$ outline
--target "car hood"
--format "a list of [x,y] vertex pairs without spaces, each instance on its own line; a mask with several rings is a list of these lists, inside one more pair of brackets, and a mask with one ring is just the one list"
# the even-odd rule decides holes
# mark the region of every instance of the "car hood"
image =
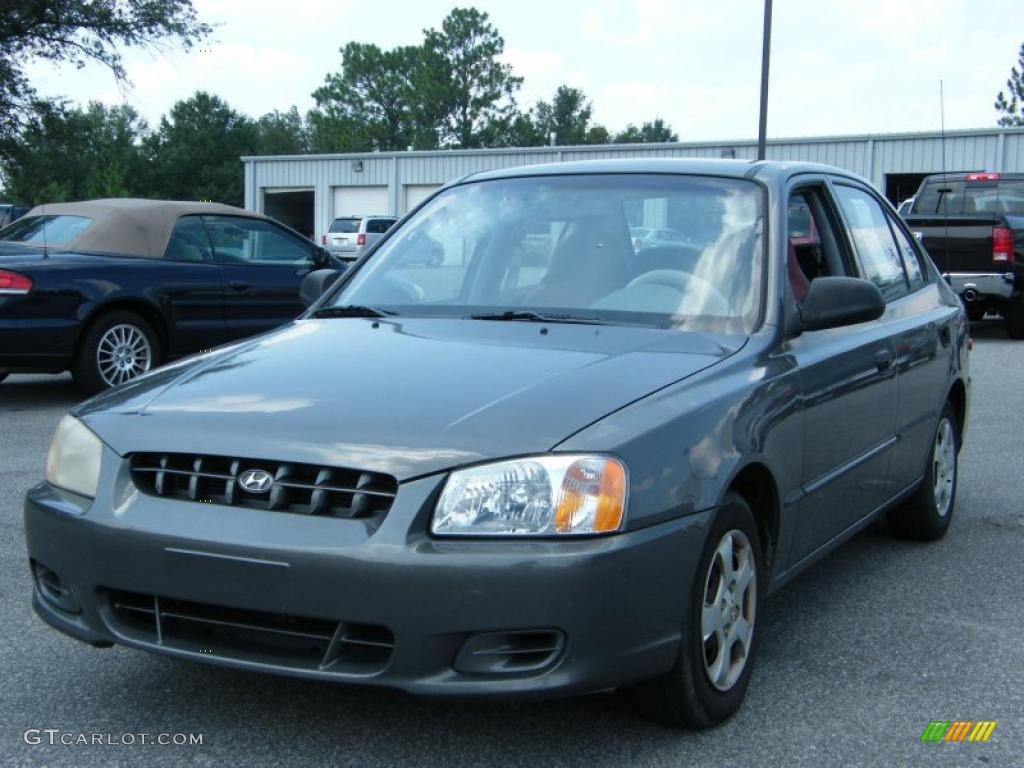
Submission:
[[402,318],[382,319],[302,319],[270,334],[168,366],[79,406],[75,412],[117,452],[179,452],[300,462],[386,472],[402,480],[481,460],[548,451],[577,431],[625,405],[722,360],[743,345],[744,338],[635,327]]

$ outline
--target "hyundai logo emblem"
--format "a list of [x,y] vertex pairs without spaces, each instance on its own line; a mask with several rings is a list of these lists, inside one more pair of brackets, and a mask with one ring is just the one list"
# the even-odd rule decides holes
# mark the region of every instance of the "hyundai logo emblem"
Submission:
[[273,484],[273,476],[267,471],[260,469],[250,469],[241,473],[237,480],[239,486],[244,490],[250,493],[256,493],[260,494],[268,492]]

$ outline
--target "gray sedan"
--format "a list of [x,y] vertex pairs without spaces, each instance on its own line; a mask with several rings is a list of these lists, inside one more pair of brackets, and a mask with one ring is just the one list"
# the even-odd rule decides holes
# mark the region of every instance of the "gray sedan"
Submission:
[[[115,644],[206,663],[329,681],[388,686],[430,695],[536,697],[629,687],[645,713],[674,724],[703,729],[724,720],[739,708],[755,665],[764,597],[882,514],[897,535],[930,541],[944,535],[954,512],[959,452],[969,412],[968,334],[963,308],[893,210],[865,181],[834,168],[803,164],[652,160],[583,162],[476,174],[438,193],[353,270],[311,272],[303,286],[311,311],[279,330],[160,369],[76,407],[61,423],[50,448],[46,479],[27,494],[25,522],[37,614],[56,629],[99,647]],[[673,228],[701,246],[632,247],[631,228]],[[437,243],[445,253],[444,268],[426,268],[412,253]],[[815,227],[787,230],[792,209],[803,208]]]

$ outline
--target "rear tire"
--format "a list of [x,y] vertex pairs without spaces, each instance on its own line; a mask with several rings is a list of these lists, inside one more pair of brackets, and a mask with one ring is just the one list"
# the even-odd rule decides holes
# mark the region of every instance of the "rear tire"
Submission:
[[944,536],[949,528],[955,507],[958,473],[959,444],[956,416],[951,403],[947,402],[940,417],[929,452],[924,480],[909,500],[888,513],[888,520],[891,530],[899,537],[923,541],[935,540]]
[[1002,311],[1005,327],[1010,338],[1017,340],[1024,340],[1024,294],[1014,302],[1006,304]]
[[710,728],[732,716],[742,704],[754,664],[759,635],[757,624],[765,582],[761,545],[754,517],[745,500],[737,494],[728,493],[717,513],[708,535],[689,598],[689,619],[683,630],[679,656],[673,669],[664,676],[633,687],[634,700],[645,715],[671,725],[695,729]]
[[91,323],[80,341],[72,371],[75,384],[86,396],[129,381],[156,367],[159,363],[161,352],[157,335],[151,325],[139,315],[126,311],[118,310],[104,314]]

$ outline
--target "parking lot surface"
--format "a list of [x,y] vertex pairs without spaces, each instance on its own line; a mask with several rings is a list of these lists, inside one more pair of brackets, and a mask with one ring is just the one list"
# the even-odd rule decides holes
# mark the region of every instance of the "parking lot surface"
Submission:
[[[165,658],[123,648],[93,649],[49,629],[32,614],[21,510],[24,492],[43,477],[46,448],[55,425],[78,397],[68,377],[11,376],[0,388],[0,763],[15,765],[125,765],[540,766],[629,766],[1022,765],[1024,704],[1024,343],[1008,341],[1000,324],[991,320],[974,327],[972,417],[962,458],[958,505],[948,537],[931,545],[890,539],[882,522],[867,530],[768,600],[762,613],[760,654],[745,706],[733,720],[707,733],[678,732],[647,722],[634,712],[625,696],[612,694],[537,703],[471,703],[414,699],[398,693],[257,675]],[[997,720],[988,743],[922,743],[919,738],[930,720]],[[141,734],[202,734],[202,745],[115,744],[59,744],[85,734],[116,742]],[[28,729],[40,729],[39,744],[25,743]],[[60,729],[53,746],[43,729]]]

